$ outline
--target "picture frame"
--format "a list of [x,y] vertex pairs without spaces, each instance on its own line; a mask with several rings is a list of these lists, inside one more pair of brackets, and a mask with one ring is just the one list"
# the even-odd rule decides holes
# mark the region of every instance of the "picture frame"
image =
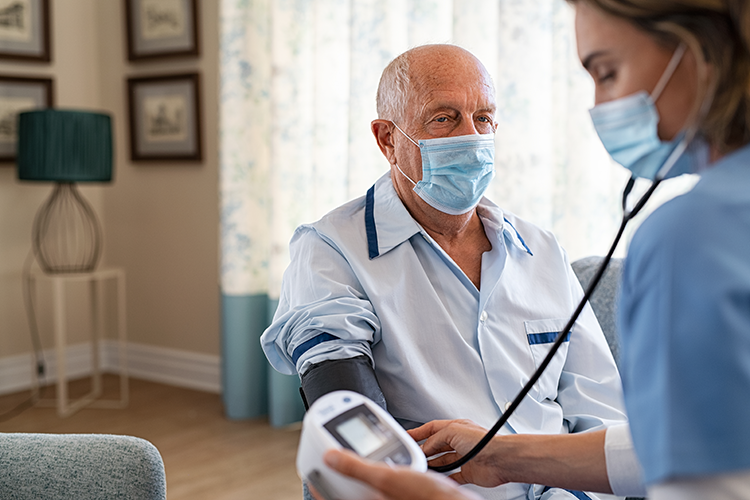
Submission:
[[200,90],[200,77],[198,73],[128,78],[131,161],[167,160],[202,161]]
[[50,24],[50,5],[49,0],[0,0],[0,58],[7,59],[47,62],[51,61]]
[[125,0],[128,59],[132,61],[157,58],[181,56],[199,56],[199,37],[197,7],[198,0]]
[[38,78],[15,76],[6,76],[0,75],[0,162],[14,162],[16,157],[18,114],[23,111],[52,107],[54,103],[53,88],[53,80],[49,78]]

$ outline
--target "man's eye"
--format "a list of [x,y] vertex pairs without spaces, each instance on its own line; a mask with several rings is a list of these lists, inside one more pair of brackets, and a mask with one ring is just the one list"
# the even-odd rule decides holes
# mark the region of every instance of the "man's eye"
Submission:
[[442,123],[446,122],[449,119],[446,117],[437,117],[435,121]]
[[599,77],[599,82],[602,83],[611,80],[613,80],[615,76],[615,72],[614,71],[610,71],[606,73]]

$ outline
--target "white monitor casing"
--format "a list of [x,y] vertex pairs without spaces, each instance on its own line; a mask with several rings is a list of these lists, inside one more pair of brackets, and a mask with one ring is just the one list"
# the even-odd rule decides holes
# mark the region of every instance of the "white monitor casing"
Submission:
[[313,485],[326,500],[371,500],[376,498],[374,490],[362,483],[344,476],[324,465],[323,456],[328,449],[347,448],[362,456],[394,466],[399,465],[423,472],[427,470],[426,459],[419,446],[391,416],[373,401],[357,393],[349,391],[335,391],[316,400],[304,417],[303,426],[296,462],[298,473],[301,479]]

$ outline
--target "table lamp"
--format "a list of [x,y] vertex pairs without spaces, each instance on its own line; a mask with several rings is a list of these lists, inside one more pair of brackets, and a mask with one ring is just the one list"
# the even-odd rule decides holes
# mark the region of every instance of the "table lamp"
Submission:
[[110,116],[106,114],[71,110],[46,109],[19,113],[18,129],[17,167],[19,179],[33,181],[51,181],[56,183],[54,190],[35,216],[32,233],[32,242],[34,253],[43,271],[47,273],[77,273],[94,271],[101,253],[102,241],[100,224],[91,206],[81,195],[76,187],[76,182],[110,182],[112,177],[112,164],[113,148]]

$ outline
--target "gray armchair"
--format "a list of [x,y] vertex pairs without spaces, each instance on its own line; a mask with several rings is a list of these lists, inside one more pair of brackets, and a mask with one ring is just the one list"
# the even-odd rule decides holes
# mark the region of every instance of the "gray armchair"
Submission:
[[[617,296],[622,275],[623,259],[612,259],[599,285],[589,301],[606,338],[614,358],[619,368],[619,346],[616,328]],[[603,257],[586,257],[572,263],[572,267],[584,290],[588,287],[602,262]],[[645,500],[641,498],[629,497],[625,500]]]
[[149,441],[129,436],[99,435],[13,434],[0,434],[0,498],[7,500],[53,500],[72,499],[83,500],[106,499],[131,500],[164,500],[166,496],[166,481],[163,461],[157,449]]
[[[616,310],[617,296],[622,273],[623,259],[612,259],[599,285],[589,301],[596,317],[603,331],[615,360],[619,368],[619,347],[616,329]],[[580,259],[572,263],[572,267],[578,279],[585,291],[599,268],[603,258],[594,256]]]

